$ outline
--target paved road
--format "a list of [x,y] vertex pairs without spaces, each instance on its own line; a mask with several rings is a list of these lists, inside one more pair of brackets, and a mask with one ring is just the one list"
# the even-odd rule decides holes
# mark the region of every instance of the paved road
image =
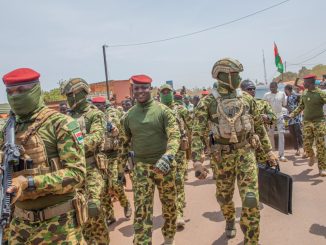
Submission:
[[[267,245],[291,245],[295,244],[306,245],[318,245],[326,244],[326,178],[322,178],[318,176],[317,166],[309,167],[306,160],[293,156],[293,151],[286,151],[287,156],[290,161],[281,164],[281,168],[282,172],[292,175],[294,181],[293,204],[293,215],[285,215],[263,204],[261,212],[261,226],[260,244]],[[177,231],[176,238],[176,245],[222,245],[226,244],[235,245],[242,244],[243,236],[239,226],[239,221],[241,209],[241,204],[239,195],[236,189],[234,198],[237,209],[237,236],[231,240],[227,240],[224,234],[224,220],[215,198],[215,187],[211,172],[207,180],[195,180],[194,173],[191,169],[189,175],[189,179],[186,184],[186,194],[187,206],[185,210],[186,228],[182,231]],[[125,245],[132,244],[133,231],[132,224],[132,220],[128,220],[123,217],[122,209],[116,201],[115,208],[117,223],[111,226],[111,244],[116,245]],[[153,245],[162,244],[163,238],[160,229],[162,225],[163,221],[161,214],[161,207],[156,191],[154,210],[153,241]],[[131,200],[132,194],[129,180],[127,188],[127,194]]]

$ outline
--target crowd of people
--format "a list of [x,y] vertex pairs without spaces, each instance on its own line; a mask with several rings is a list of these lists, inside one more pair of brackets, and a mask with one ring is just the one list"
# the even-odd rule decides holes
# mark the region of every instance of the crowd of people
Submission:
[[[72,244],[109,244],[109,226],[116,221],[112,201],[117,198],[124,211],[125,218],[130,218],[134,212],[134,236],[133,243],[139,245],[152,244],[154,192],[158,188],[164,220],[162,231],[165,245],[175,244],[176,230],[185,228],[184,211],[186,207],[184,186],[187,177],[188,163],[191,159],[197,179],[206,179],[209,170],[204,164],[205,158],[209,159],[216,181],[216,198],[225,219],[225,234],[230,239],[236,237],[234,195],[236,179],[242,203],[240,224],[245,244],[258,244],[260,216],[257,168],[257,162],[276,167],[280,161],[287,161],[284,154],[284,137],[285,127],[290,128],[297,156],[304,152],[312,166],[317,159],[321,177],[326,175],[325,124],[323,109],[326,99],[326,93],[316,87],[314,74],[304,77],[304,91],[300,95],[293,92],[293,86],[285,86],[285,93],[278,90],[278,83],[270,83],[270,92],[265,94],[263,99],[255,98],[256,85],[250,80],[241,81],[239,74],[243,71],[243,66],[237,59],[225,58],[217,61],[212,68],[212,76],[216,81],[211,92],[203,90],[200,96],[190,96],[185,93],[175,92],[169,84],[161,84],[158,96],[152,95],[152,78],[146,75],[130,76],[134,96],[123,101],[121,108],[116,108],[103,97],[88,98],[91,91],[88,84],[83,78],[73,78],[62,84],[61,93],[67,97],[67,103],[60,104],[60,112],[47,108],[42,99],[39,73],[29,68],[19,68],[3,76],[9,103],[14,114],[7,121],[16,123],[15,142],[20,150],[20,159],[7,193],[12,193],[12,217],[10,225],[6,225],[6,237],[10,244],[64,244],[68,241]],[[1,160],[6,160],[7,122],[0,131]],[[124,188],[126,172],[130,175],[134,197],[132,206],[125,193]],[[278,157],[275,153],[274,135],[276,127],[278,136]],[[316,157],[313,148],[314,142],[317,149]]]

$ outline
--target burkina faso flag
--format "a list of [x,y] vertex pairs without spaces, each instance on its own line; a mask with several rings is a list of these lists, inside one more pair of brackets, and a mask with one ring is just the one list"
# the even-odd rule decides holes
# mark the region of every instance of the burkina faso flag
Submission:
[[278,72],[282,73],[284,72],[284,68],[282,60],[278,52],[278,49],[274,41],[274,50],[275,62]]

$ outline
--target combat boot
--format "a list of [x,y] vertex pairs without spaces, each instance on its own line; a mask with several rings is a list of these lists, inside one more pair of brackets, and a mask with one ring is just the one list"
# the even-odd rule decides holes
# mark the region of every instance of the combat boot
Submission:
[[308,161],[309,166],[313,166],[316,160],[316,158],[314,154],[313,157],[312,155],[309,159],[309,163]]
[[164,238],[164,245],[175,245],[175,243],[174,238]]
[[116,222],[116,218],[114,217],[109,217],[111,218],[107,218],[106,221],[107,226],[109,226]]
[[326,177],[326,170],[320,170],[320,176],[322,177]]
[[185,221],[183,217],[182,216],[178,216],[176,223],[177,229],[184,229],[185,225]]
[[132,210],[129,202],[125,208],[124,206],[124,214],[126,218],[130,218],[132,214]]
[[226,221],[226,226],[225,231],[227,238],[231,238],[230,239],[235,237],[236,235],[235,220],[229,220],[231,221]]

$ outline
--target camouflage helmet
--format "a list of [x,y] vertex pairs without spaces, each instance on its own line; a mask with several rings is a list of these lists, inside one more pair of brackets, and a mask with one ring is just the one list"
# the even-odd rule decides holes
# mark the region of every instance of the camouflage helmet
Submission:
[[75,94],[82,90],[84,90],[88,95],[90,92],[90,88],[88,84],[84,79],[80,78],[73,78],[68,81],[62,84],[61,89],[61,93],[64,94],[74,93]]
[[165,89],[167,89],[171,91],[173,91],[172,86],[168,84],[164,84],[160,86],[159,90],[161,91]]
[[[212,77],[216,79],[217,79],[218,82],[217,86],[219,85],[218,84],[222,84],[228,87],[229,87],[229,89],[233,90],[238,88],[240,84],[240,77],[235,78],[237,79],[232,79],[232,73],[239,73],[243,71],[243,67],[241,63],[238,60],[230,58],[223,58],[215,63],[212,69]],[[219,78],[219,73],[225,73],[227,76],[227,78]]]
[[223,58],[215,63],[212,69],[212,77],[216,79],[218,79],[218,74],[221,72],[228,73],[237,72],[241,72],[243,71],[243,67],[241,63],[238,60],[230,58]]

